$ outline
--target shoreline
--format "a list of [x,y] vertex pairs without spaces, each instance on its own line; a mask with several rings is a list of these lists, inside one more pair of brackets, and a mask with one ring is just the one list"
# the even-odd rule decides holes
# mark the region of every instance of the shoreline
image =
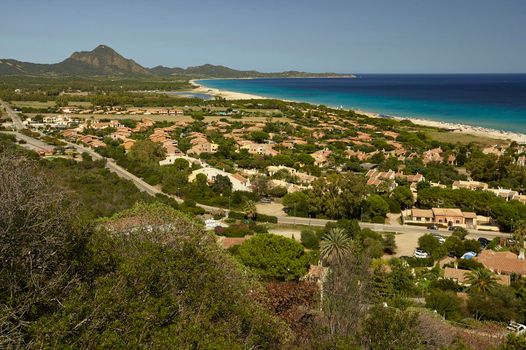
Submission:
[[[526,144],[526,134],[516,132],[500,130],[465,124],[459,123],[445,122],[422,118],[397,116],[393,115],[386,116],[379,113],[357,109],[346,108],[352,110],[356,113],[364,115],[373,118],[390,118],[399,121],[408,120],[417,125],[438,128],[451,132],[461,134],[467,134],[479,137],[489,138],[506,141],[515,141],[521,144]],[[189,83],[197,88],[193,92],[203,93],[224,98],[227,100],[268,99],[272,97],[265,97],[257,95],[236,92],[207,87],[198,83],[199,79],[191,79]],[[279,98],[274,98],[288,102],[302,102],[311,103],[306,101],[295,101]]]

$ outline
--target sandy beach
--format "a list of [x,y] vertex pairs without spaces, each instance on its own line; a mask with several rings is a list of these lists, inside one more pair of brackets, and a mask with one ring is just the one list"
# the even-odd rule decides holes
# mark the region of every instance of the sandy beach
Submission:
[[[494,139],[515,141],[519,143],[526,143],[526,134],[517,133],[480,127],[458,123],[451,123],[410,117],[390,116],[390,118],[401,121],[402,120],[409,120],[415,124],[443,129],[461,134],[468,134],[476,136],[493,138]],[[374,118],[386,118],[377,113],[359,110],[355,110],[356,113],[362,114]]]
[[236,100],[257,99],[264,99],[265,97],[249,94],[235,92],[210,88],[199,84],[197,80],[190,80],[189,83],[196,87],[192,92],[203,93],[223,98],[227,100]]
[[[397,116],[389,116],[389,118],[400,120],[409,120],[415,124],[425,126],[438,128],[461,134],[468,134],[481,137],[487,137],[499,140],[514,141],[521,143],[526,143],[526,134],[517,133],[480,127],[458,123],[451,123],[418,118]],[[228,100],[257,99],[265,99],[265,97],[249,94],[210,88],[199,84],[197,80],[190,80],[190,83],[196,87],[193,92],[203,93],[221,97]],[[354,112],[374,118],[386,118],[378,113],[355,109]],[[293,101],[282,99],[280,100],[293,102]]]

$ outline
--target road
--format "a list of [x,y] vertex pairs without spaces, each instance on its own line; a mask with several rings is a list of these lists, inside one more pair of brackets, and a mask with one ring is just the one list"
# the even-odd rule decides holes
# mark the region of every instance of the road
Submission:
[[54,151],[55,147],[46,143],[42,141],[17,132],[5,132],[3,133],[14,135],[18,140],[22,140],[26,142],[25,146],[37,152],[50,150],[50,149]]
[[19,131],[25,128],[22,122],[22,121],[18,115],[8,104],[1,100],[0,99],[0,104],[5,110],[9,117],[11,118],[16,129],[17,130]]
[[[421,226],[401,225],[381,224],[361,222],[359,224],[361,228],[367,228],[379,232],[394,232],[404,234],[420,234],[430,232],[426,228]],[[303,218],[287,216],[288,217],[278,217],[278,223],[282,224],[297,225],[301,225],[321,227],[325,226],[327,222],[336,222],[334,220]],[[470,235],[479,237],[492,238],[500,236],[507,233],[497,232],[493,232],[477,230],[468,230]],[[438,231],[432,231],[448,237],[452,232],[445,230],[440,230]]]

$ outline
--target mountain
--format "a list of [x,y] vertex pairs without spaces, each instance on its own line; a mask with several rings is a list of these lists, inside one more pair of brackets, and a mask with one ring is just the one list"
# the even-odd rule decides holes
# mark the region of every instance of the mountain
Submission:
[[224,66],[207,64],[199,66],[185,68],[157,66],[151,69],[142,66],[133,60],[125,58],[107,45],[100,45],[91,51],[74,52],[70,57],[59,63],[53,64],[39,64],[19,61],[12,59],[0,59],[0,76],[4,75],[73,75],[96,76],[135,76],[139,77],[156,76],[164,77],[177,76],[200,78],[236,78],[259,77],[316,77],[345,76],[340,74],[330,73],[312,73],[293,71],[274,73],[263,73],[252,70],[248,71],[237,70]]

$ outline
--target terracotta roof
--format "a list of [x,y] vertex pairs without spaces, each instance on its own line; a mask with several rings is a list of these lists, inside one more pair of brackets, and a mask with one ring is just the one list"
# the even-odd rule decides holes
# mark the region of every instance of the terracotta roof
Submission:
[[463,212],[465,218],[475,218],[477,217],[476,213],[472,212]]
[[437,215],[444,216],[458,216],[463,217],[463,214],[461,210],[456,208],[432,208],[432,211],[435,216]]
[[[446,267],[444,273],[444,278],[453,280],[460,284],[464,284],[468,278],[470,271],[468,270],[458,269]],[[502,285],[509,286],[510,284],[510,276],[506,275],[496,275],[497,283]]]
[[433,212],[432,210],[428,209],[412,209],[411,212],[413,217],[427,217],[432,218],[434,217]]
[[476,259],[480,262],[487,268],[497,273],[501,273],[508,274],[515,273],[523,275],[526,275],[526,260],[519,260],[517,255],[511,252],[497,252],[489,250],[483,250]]

